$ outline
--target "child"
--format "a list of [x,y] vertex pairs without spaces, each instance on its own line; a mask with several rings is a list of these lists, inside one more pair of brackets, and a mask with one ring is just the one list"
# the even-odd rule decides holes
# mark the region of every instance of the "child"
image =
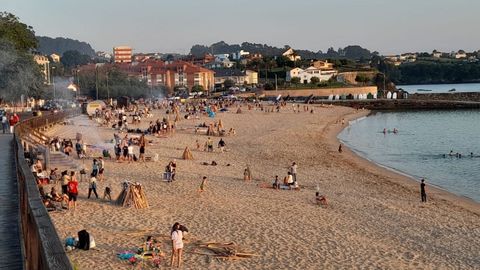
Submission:
[[207,183],[207,177],[205,176],[204,175],[198,191],[201,192],[205,191],[206,181]]
[[103,199],[108,198],[110,202],[112,200],[111,197],[111,188],[107,186],[106,188],[105,186],[104,196],[103,194]]

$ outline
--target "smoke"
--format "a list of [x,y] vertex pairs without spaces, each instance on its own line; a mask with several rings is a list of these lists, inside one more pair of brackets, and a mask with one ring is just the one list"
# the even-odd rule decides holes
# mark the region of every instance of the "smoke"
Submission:
[[33,60],[32,55],[24,53],[18,53],[10,42],[4,40],[0,40],[0,98],[6,101],[14,102],[20,100],[21,95],[28,96],[37,96],[41,94],[42,84],[39,68]]
[[54,81],[54,85],[52,85],[52,90],[53,92],[53,87],[55,87],[55,95],[57,99],[72,100],[76,99],[75,98],[76,92],[73,91],[67,88],[72,83],[73,79],[72,78],[68,78],[55,76],[52,81],[53,83]]

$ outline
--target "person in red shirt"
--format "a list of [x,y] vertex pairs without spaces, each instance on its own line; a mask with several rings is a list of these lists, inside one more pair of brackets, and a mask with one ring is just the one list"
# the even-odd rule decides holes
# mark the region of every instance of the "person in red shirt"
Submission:
[[19,116],[15,113],[10,117],[9,121],[10,129],[10,133],[12,133],[13,135],[14,127],[20,120]]
[[69,206],[69,209],[71,209],[72,205],[74,210],[76,209],[76,203],[78,195],[78,183],[75,177],[72,177],[69,182],[68,185]]

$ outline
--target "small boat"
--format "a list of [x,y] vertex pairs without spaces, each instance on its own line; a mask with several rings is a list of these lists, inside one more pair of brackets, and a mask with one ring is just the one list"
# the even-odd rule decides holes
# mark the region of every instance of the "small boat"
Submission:
[[417,89],[417,91],[422,92],[430,92],[433,90],[425,89]]
[[447,91],[449,92],[455,92],[456,90],[457,89],[453,88],[449,90]]

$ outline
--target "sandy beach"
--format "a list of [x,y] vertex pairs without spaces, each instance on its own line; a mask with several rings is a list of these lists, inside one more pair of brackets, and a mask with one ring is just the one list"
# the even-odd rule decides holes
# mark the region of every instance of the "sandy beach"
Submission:
[[[97,183],[100,197],[105,186],[111,186],[114,200],[121,190],[121,183],[125,180],[139,182],[144,186],[150,207],[145,209],[124,208],[103,200],[87,199],[88,182],[81,182],[77,211],[50,212],[61,240],[86,228],[95,238],[97,249],[88,251],[75,250],[67,254],[79,269],[132,269],[131,265],[117,258],[115,253],[141,245],[145,235],[157,235],[166,254],[162,267],[169,266],[170,243],[167,239],[172,225],[177,221],[187,226],[188,230],[183,269],[476,269],[480,268],[480,205],[427,185],[428,203],[420,203],[419,185],[413,180],[377,166],[357,156],[345,147],[339,154],[336,136],[351,120],[368,114],[368,111],[341,107],[316,107],[313,114],[306,112],[296,113],[288,106],[278,113],[244,109],[240,115],[232,112],[218,113],[216,117],[180,121],[174,134],[163,137],[146,136],[154,142],[146,147],[146,156],[159,155],[159,161],[124,163],[106,160],[105,181]],[[56,126],[48,131],[48,135],[74,139],[79,131],[88,144],[110,146],[113,155],[113,145],[106,142],[113,139],[114,129],[100,126],[84,116],[72,119],[75,125]],[[196,240],[223,242],[234,242],[251,250],[260,256],[236,261],[219,261],[204,255],[194,254],[191,243]],[[236,135],[223,137],[229,150],[221,154],[216,147],[213,153],[203,152],[203,146],[208,136],[194,133],[194,125],[220,120],[226,129],[236,128]],[[292,162],[297,162],[300,191],[277,190],[262,187],[271,184],[276,174],[282,180]],[[162,181],[164,167],[173,159],[178,160],[176,181],[169,183]],[[314,204],[316,184],[330,203],[326,208]],[[149,122],[165,116],[164,111],[156,110],[152,118],[130,127],[145,128]],[[243,181],[243,171],[248,163],[252,171],[253,181]],[[181,160],[186,145],[190,147],[195,160]],[[202,193],[197,192],[202,176],[208,176],[206,191]],[[218,166],[206,166],[201,163],[216,161]],[[85,160],[85,166],[91,170],[91,160]],[[196,139],[201,143],[201,150],[196,149]],[[215,145],[221,137],[212,137]]]

